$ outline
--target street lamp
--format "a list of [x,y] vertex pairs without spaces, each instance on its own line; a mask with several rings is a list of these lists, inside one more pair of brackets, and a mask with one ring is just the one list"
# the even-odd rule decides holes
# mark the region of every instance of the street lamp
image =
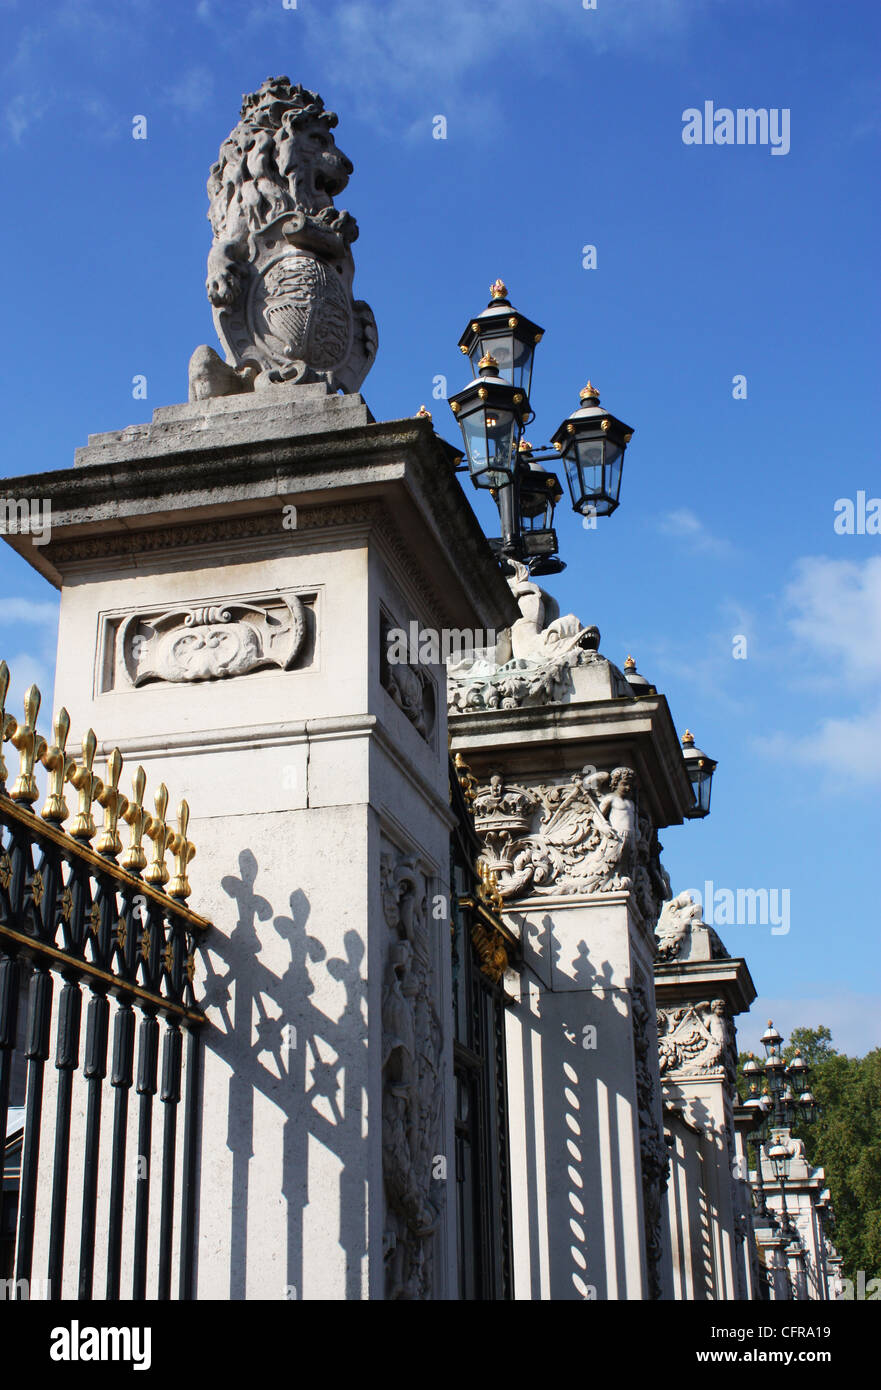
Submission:
[[609,516],[618,508],[624,453],[633,433],[631,428],[600,407],[600,399],[598,389],[589,382],[580,393],[580,406],[561,425],[552,437],[552,443],[563,459],[573,507],[576,512],[589,516]]
[[564,494],[557,475],[547,471],[534,456],[531,444],[523,438],[519,446],[519,515],[521,532],[531,557],[530,572],[535,575],[544,575],[561,572],[564,563],[556,556],[557,539],[553,524],[555,508]]
[[543,329],[514,309],[507,297],[507,287],[498,278],[491,287],[491,300],[486,309],[471,321],[459,341],[460,350],[470,358],[472,369],[476,376],[480,360],[487,354],[496,358],[500,375],[528,399],[530,393],[535,348],[543,335]]
[[693,788],[695,799],[694,806],[685,812],[686,818],[704,818],[709,814],[713,775],[718,765],[717,761],[711,758],[695,745],[694,736],[687,728],[681,742],[686,769]]
[[470,321],[458,344],[468,358],[475,376],[467,386],[450,396],[449,402],[462,431],[469,472],[474,486],[490,490],[499,510],[502,536],[489,542],[503,561],[523,561],[532,574],[557,573],[565,566],[556,554],[557,540],[552,524],[553,510],[563,493],[558,478],[543,468],[544,462],[562,456],[574,511],[587,516],[610,515],[618,507],[624,451],[634,431],[599,406],[599,394],[590,382],[581,394],[581,406],[555,431],[551,446],[521,448],[523,428],[535,418],[529,403],[535,348],[544,331],[512,306],[505,285],[498,279],[491,288],[491,301],[483,312]]
[[517,444],[528,413],[528,400],[523,392],[515,389],[500,375],[498,360],[488,352],[479,360],[477,376],[464,388],[450,398],[450,405],[458,420],[464,436],[467,458],[472,481],[476,487],[500,490],[514,482],[517,465]]

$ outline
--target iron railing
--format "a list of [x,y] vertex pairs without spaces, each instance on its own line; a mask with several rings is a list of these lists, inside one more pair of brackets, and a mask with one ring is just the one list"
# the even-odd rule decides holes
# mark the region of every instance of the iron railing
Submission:
[[[41,692],[32,685],[24,697],[24,722],[18,722],[4,710],[10,674],[0,662],[0,1135],[6,1143],[11,1078],[18,1045],[27,1064],[19,1189],[15,1225],[14,1298],[29,1298],[32,1284],[45,1073],[54,1023],[56,1080],[51,1202],[48,1213],[47,1297],[61,1298],[71,1201],[71,1123],[75,1073],[80,1069],[85,1091],[77,1296],[83,1300],[94,1296],[96,1243],[106,1244],[106,1298],[121,1297],[125,1198],[135,1198],[127,1271],[133,1299],[143,1299],[153,1275],[160,1300],[172,1297],[177,1121],[183,1070],[183,1032],[187,1033],[178,1297],[193,1297],[200,1032],[205,1020],[193,991],[198,944],[210,923],[187,908],[187,865],[196,850],[187,837],[189,810],[181,801],[176,829],[166,821],[168,790],[160,784],[152,814],[144,808],[145,773],[136,768],[131,800],[118,790],[123,761],[117,748],[108,757],[105,781],[93,769],[97,741],[92,729],[85,734],[80,762],[65,752],[70,720],[63,708],[56,718],[51,743],[36,731]],[[164,1111],[159,1195],[158,1270],[148,1266],[153,1112],[157,1090]],[[108,1072],[114,1093],[109,1186],[99,1214],[102,1100]],[[138,1097],[137,1164],[133,1173],[125,1166],[131,1086]],[[8,791],[3,742],[19,750],[20,772]],[[41,797],[34,774],[39,762],[48,770],[48,794],[39,815],[32,807]],[[79,807],[68,828],[65,785],[75,788]],[[129,827],[129,844],[124,851],[119,831],[122,822]],[[103,825],[95,826],[93,804],[103,806]],[[85,1046],[80,1059],[80,1033],[85,1000]],[[169,851],[175,860],[172,875],[164,862]],[[143,839],[153,842],[149,862]]]

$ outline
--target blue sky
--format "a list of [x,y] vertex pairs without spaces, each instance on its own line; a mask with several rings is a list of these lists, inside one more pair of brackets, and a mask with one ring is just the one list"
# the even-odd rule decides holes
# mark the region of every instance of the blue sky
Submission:
[[[740,1035],[753,1044],[769,1011],[783,1029],[826,1021],[842,1048],[858,1053],[881,1042],[878,863],[881,774],[881,536],[835,534],[836,499],[881,496],[878,444],[880,10],[868,0],[833,6],[813,0],[596,0],[443,0],[238,0],[0,2],[0,124],[7,214],[0,225],[4,293],[4,474],[65,467],[88,434],[149,419],[153,407],[186,399],[186,362],[197,343],[215,341],[203,281],[210,238],[204,180],[245,93],[280,72],[317,90],[340,115],[337,139],[356,167],[341,203],[360,221],[355,288],[377,313],[381,350],[363,392],[377,418],[400,418],[426,402],[447,439],[458,433],[444,400],[431,399],[436,376],[465,384],[457,338],[498,274],[516,305],[547,330],[535,361],[533,443],[545,443],[590,375],[608,407],[635,427],[617,515],[588,532],[562,507],[558,531],[568,570],[549,584],[564,609],[601,628],[603,653],[621,665],[628,651],[719,763],[711,817],[661,833],[673,886],[790,890],[790,932],[751,925],[720,927],[730,951],[747,955],[760,998]],[[0,548],[0,649],[13,669],[16,699],[32,678],[51,690],[57,604],[50,588],[5,547]],[[710,100],[718,107],[790,110],[791,149],[775,157],[768,146],[685,146],[682,112]],[[132,140],[132,116],[147,116],[148,139]],[[147,376],[147,400],[132,399],[134,375]],[[597,269],[582,268],[583,246],[597,247]],[[733,377],[746,376],[747,399],[733,399]],[[432,138],[436,115],[447,118],[446,140]],[[746,659],[733,658],[735,637],[747,638]]]

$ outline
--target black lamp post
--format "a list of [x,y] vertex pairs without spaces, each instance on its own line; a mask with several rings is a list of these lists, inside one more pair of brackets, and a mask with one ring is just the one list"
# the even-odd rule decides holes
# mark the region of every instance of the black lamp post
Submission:
[[556,554],[557,540],[553,525],[553,510],[563,493],[558,479],[541,465],[562,454],[574,510],[584,515],[610,515],[618,507],[624,451],[633,431],[600,407],[598,392],[589,384],[582,393],[581,406],[555,431],[552,447],[520,449],[523,428],[535,418],[529,403],[535,347],[544,331],[512,306],[503,282],[494,282],[488,307],[471,321],[459,341],[460,350],[469,357],[475,376],[468,386],[450,396],[450,404],[462,430],[468,466],[473,485],[490,489],[499,509],[502,537],[490,541],[499,557],[525,562],[532,574],[553,574],[566,567]]
[[689,818],[704,818],[709,814],[713,775],[718,765],[717,761],[711,758],[695,745],[694,736],[687,728],[682,739],[682,749],[688,775],[693,787],[695,798],[694,806],[684,814]]
[[[751,1055],[742,1069],[750,1084],[750,1093],[744,1104],[751,1109],[757,1123],[755,1132],[751,1137],[761,1144],[772,1130],[788,1130],[795,1124],[813,1122],[818,1112],[817,1104],[808,1087],[809,1065],[798,1050],[788,1064],[783,1054],[783,1038],[770,1019],[761,1040],[766,1055],[763,1061]],[[792,1154],[777,1132],[766,1154],[780,1187],[782,1208],[781,1233],[793,1240],[798,1236],[787,1211],[785,1186]],[[757,1166],[757,1209],[764,1215],[771,1215],[766,1205],[762,1172],[761,1149],[759,1147]],[[758,1085],[760,1078],[765,1079],[766,1091],[759,1096]]]

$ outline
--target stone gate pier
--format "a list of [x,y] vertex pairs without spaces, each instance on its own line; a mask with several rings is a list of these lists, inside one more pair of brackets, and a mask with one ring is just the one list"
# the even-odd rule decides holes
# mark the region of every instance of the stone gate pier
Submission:
[[[115,747],[157,787],[163,779],[190,804],[192,904],[215,924],[200,987],[208,1009],[198,1203],[197,1297],[382,1299],[394,1277],[410,1297],[449,1297],[455,1256],[454,1204],[431,1174],[433,1158],[452,1153],[449,898],[450,811],[444,669],[386,662],[388,628],[493,629],[511,621],[514,603],[453,472],[453,456],[424,418],[376,425],[359,395],[332,395],[325,384],[289,384],[273,390],[158,409],[151,424],[92,437],[70,469],[12,480],[11,489],[52,500],[52,542],[36,548],[27,535],[9,538],[61,593],[56,699],[71,713],[71,747],[89,726],[102,732],[97,764]],[[411,1074],[390,1097],[385,1070],[394,1020],[409,1033]],[[409,1123],[402,1129],[397,1103],[403,1093]],[[51,1149],[40,1180],[51,1187]]]
[[671,889],[661,862],[657,830],[679,821],[694,800],[666,699],[634,672],[629,677],[598,652],[600,634],[571,615],[560,617],[555,604],[520,566],[511,582],[522,614],[499,648],[453,670],[450,685],[452,743],[476,777],[475,822],[523,952],[523,969],[506,982],[514,1002],[507,1017],[516,1298],[631,1299],[672,1296],[670,1252],[662,1209],[667,1170],[659,1079],[654,978],[655,922]]

